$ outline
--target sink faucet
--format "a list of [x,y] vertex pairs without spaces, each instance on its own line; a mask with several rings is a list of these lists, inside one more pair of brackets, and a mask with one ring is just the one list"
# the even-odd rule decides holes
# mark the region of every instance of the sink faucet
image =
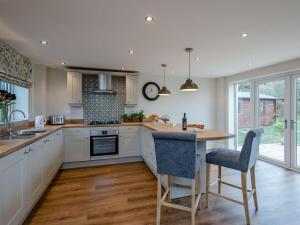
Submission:
[[7,133],[9,137],[12,137],[13,135],[14,130],[13,130],[11,126],[12,122],[11,123],[12,115],[13,113],[20,112],[24,117],[25,119],[26,117],[25,113],[21,110],[15,109],[17,110],[12,110],[9,115],[8,124],[8,126]]

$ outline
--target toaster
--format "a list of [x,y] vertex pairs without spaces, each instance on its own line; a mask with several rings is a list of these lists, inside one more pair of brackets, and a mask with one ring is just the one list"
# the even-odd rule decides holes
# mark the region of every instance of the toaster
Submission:
[[50,117],[49,115],[49,119],[48,121],[50,125],[63,125],[65,122],[65,117],[62,115],[51,115]]

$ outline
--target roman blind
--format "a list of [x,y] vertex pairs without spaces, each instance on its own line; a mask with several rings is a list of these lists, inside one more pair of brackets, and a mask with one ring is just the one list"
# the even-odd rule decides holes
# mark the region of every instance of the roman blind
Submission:
[[32,83],[31,79],[32,71],[32,64],[30,60],[26,57],[15,50],[0,40],[0,80],[28,88],[30,87]]

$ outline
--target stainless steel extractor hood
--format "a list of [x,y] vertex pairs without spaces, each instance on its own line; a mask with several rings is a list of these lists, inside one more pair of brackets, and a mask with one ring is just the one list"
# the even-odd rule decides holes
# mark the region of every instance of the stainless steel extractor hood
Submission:
[[95,93],[112,94],[116,94],[116,92],[112,90],[112,78],[110,74],[106,73],[100,73],[98,76],[98,89],[91,92]]

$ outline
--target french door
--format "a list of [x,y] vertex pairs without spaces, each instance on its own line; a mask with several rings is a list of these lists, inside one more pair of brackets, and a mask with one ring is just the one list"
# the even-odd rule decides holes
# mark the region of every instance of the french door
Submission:
[[236,98],[235,111],[235,127],[237,135],[235,145],[236,149],[240,151],[244,137],[248,130],[254,127],[260,127],[264,129],[264,134],[262,135],[258,158],[289,168],[300,170],[300,72],[299,74],[278,76],[270,78],[258,79],[253,81],[249,81],[236,84],[235,94]]
[[261,139],[261,143],[259,153],[260,158],[278,164],[288,167],[290,166],[290,131],[289,127],[290,115],[290,77],[286,76],[281,78],[266,79],[255,81],[255,127],[260,127],[264,129],[264,133]]

